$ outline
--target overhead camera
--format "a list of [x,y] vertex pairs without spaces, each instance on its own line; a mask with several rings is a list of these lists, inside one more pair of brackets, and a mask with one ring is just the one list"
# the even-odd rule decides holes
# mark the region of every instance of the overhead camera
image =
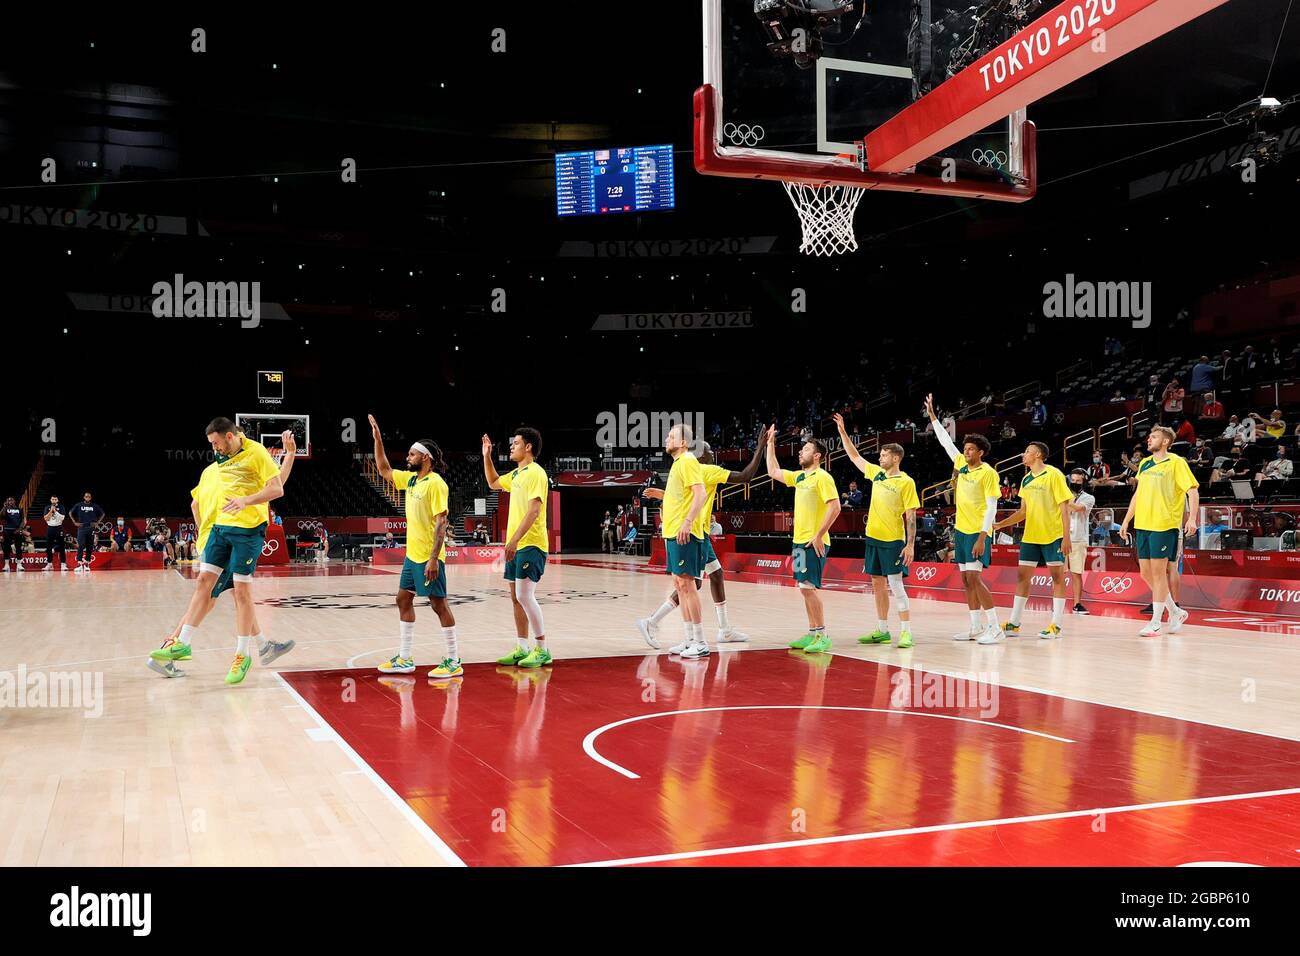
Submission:
[[839,42],[845,27],[845,18],[859,11],[858,0],[754,0],[754,13],[768,38],[767,48],[774,57],[791,57],[800,69],[810,69],[822,54],[826,42]]

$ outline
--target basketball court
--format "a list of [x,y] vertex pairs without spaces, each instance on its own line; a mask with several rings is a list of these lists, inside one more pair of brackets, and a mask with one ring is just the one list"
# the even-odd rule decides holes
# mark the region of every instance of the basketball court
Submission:
[[[1179,635],[1142,639],[1135,606],[1068,620],[1065,640],[1041,641],[1029,634],[987,647],[950,639],[965,623],[965,606],[920,591],[914,601],[914,648],[859,646],[871,597],[851,589],[825,593],[834,655],[805,656],[784,646],[804,625],[797,593],[778,578],[728,582],[731,619],[752,637],[695,662],[645,648],[632,623],[659,604],[668,582],[638,559],[557,557],[539,588],[557,663],[529,673],[492,662],[512,644],[508,597],[492,566],[456,565],[448,573],[467,673],[449,684],[425,678],[437,655],[436,617],[419,609],[415,675],[380,675],[373,667],[395,647],[394,570],[339,564],[271,569],[256,578],[257,611],[268,636],[298,642],[292,653],[233,689],[223,685],[233,609],[220,604],[205,624],[184,678],[162,682],[144,666],[147,649],[184,609],[193,585],[181,571],[112,571],[75,577],[31,574],[4,580],[7,619],[22,623],[3,638],[4,670],[103,673],[102,717],[60,708],[7,710],[1,744],[0,841],[5,865],[702,865],[1173,866],[1210,861],[1289,866],[1300,862],[1300,711],[1292,690],[1300,676],[1300,625],[1260,615],[1244,626],[1198,611]],[[1046,614],[1031,604],[1027,624]]]

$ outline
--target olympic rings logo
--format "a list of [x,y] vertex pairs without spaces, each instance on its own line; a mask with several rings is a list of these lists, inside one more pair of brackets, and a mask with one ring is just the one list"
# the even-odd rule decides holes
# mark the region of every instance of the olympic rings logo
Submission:
[[266,557],[270,556],[279,550],[280,544],[278,540],[274,539],[264,541],[261,551],[262,556]]
[[931,566],[923,566],[915,569],[915,577],[921,581],[928,581],[934,578],[938,572],[938,568]]
[[754,147],[765,138],[765,131],[763,127],[758,125],[728,123],[723,126],[723,134],[733,145]]
[[321,522],[313,520],[303,520],[301,519],[297,521],[297,528],[300,530],[318,530],[322,528]]
[[730,523],[734,529],[739,529],[744,528],[745,520],[743,515],[732,515],[730,518]]
[[971,159],[980,166],[1001,168],[1006,166],[1009,159],[1008,153],[1004,151],[977,149],[972,150]]
[[1102,592],[1108,594],[1120,594],[1124,593],[1134,585],[1130,577],[1106,577],[1101,580],[1100,587]]
[[496,556],[497,550],[481,548],[477,550],[477,556],[485,558],[490,558]]

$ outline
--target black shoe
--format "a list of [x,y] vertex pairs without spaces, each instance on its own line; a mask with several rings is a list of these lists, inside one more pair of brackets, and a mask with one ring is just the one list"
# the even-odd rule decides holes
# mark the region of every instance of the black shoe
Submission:
[[1081,603],[1077,603],[1073,608],[1073,613],[1077,614],[1086,615],[1090,613]]
[[1140,613],[1145,615],[1153,613],[1154,609],[1153,604],[1149,604],[1141,609]]

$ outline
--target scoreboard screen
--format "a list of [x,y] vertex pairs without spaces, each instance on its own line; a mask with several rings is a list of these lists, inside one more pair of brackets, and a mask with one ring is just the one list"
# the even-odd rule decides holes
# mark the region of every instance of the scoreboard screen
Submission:
[[258,371],[258,399],[264,403],[278,403],[284,399],[284,371]]
[[591,215],[673,209],[675,204],[673,150],[671,144],[639,147],[602,149],[556,154],[557,216]]

